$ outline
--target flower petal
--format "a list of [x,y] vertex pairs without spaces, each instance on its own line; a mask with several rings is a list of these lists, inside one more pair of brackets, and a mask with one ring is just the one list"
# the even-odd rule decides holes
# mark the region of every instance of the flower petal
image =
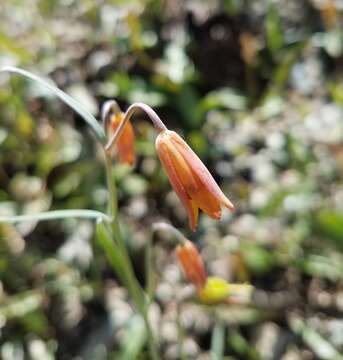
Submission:
[[165,170],[172,186],[182,203],[188,211],[190,228],[194,231],[197,225],[198,219],[198,208],[194,202],[192,202],[187,193],[182,182],[179,177],[177,173],[169,151],[169,147],[165,145],[164,140],[163,142],[159,136],[156,140],[157,153],[159,157],[163,167]]
[[[189,191],[188,194],[194,202],[202,210],[210,217],[218,220],[221,216],[221,212],[220,201],[205,187],[199,187],[199,190],[193,191]],[[200,180],[198,179],[198,180],[200,184]]]
[[[113,156],[117,153],[118,158],[120,162],[124,163],[128,163],[129,165],[133,164],[135,160],[134,139],[135,138],[133,128],[129,120],[125,126],[120,136],[117,140],[111,151]],[[110,134],[114,134],[123,119],[123,112],[118,114],[114,114],[111,119],[109,126],[109,130],[108,130]]]
[[117,149],[118,157],[121,162],[125,162],[131,165],[133,164],[135,160],[134,143],[134,134],[132,126],[130,122],[128,121],[125,126],[121,135],[117,141]]
[[179,153],[183,156],[187,163],[191,166],[192,170],[198,177],[203,186],[205,186],[213,195],[221,203],[229,209],[229,210],[234,211],[235,207],[231,202],[224,194],[219,187],[206,167],[199,158],[183,139],[179,135],[173,131],[170,131],[170,140],[175,146]]
[[194,190],[198,189],[200,184],[196,180],[194,176],[190,166],[174,145],[170,140],[170,131],[165,131],[163,135],[163,142],[167,149],[168,147],[168,152],[173,163],[175,169],[182,183],[187,191],[191,189]]
[[179,245],[176,249],[176,254],[186,278],[199,288],[201,288],[206,284],[207,274],[204,265],[203,261],[197,249],[193,243],[188,240],[182,245]]

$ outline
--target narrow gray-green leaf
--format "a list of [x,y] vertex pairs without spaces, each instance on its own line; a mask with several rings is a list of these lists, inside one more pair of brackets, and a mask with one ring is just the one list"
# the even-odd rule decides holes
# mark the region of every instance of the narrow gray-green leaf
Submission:
[[305,321],[302,318],[293,316],[288,319],[289,324],[292,331],[296,334],[300,336],[305,344],[312,349],[318,358],[326,360],[343,360],[343,355],[326,339],[319,333],[314,329],[307,325]]
[[218,319],[212,331],[211,346],[211,360],[222,360],[224,356],[225,338],[225,328],[223,323],[219,320]]
[[68,105],[82,117],[92,129],[96,135],[100,142],[105,143],[106,137],[104,132],[102,128],[98,122],[90,112],[84,108],[84,106],[79,102],[58,88],[56,87],[52,81],[47,81],[36,75],[28,71],[18,68],[9,66],[1,69],[0,72],[9,72],[17,74],[23,76],[40,84],[47,88],[51,91],[65,103]]
[[145,344],[147,340],[147,336],[144,321],[140,315],[134,315],[130,320],[128,324],[126,332],[124,338],[120,355],[118,356],[118,360],[126,360],[137,359],[142,350],[142,349]]
[[79,209],[73,210],[59,210],[27,215],[7,216],[0,216],[0,223],[12,223],[32,221],[44,221],[60,219],[73,218],[99,219],[103,219],[105,221],[111,221],[111,219],[105,214],[101,212],[93,210]]
[[123,284],[127,285],[127,279],[123,262],[125,260],[121,257],[119,252],[116,248],[111,235],[105,225],[102,221],[98,221],[96,227],[96,232],[98,243],[102,248],[108,260],[112,267],[115,271]]
[[110,231],[109,227],[101,221],[97,221],[96,232],[98,243],[102,248],[110,264],[122,283],[123,283],[130,293],[130,294],[134,300],[136,306],[140,308],[141,312],[145,305],[145,298],[141,289],[137,281],[134,277],[134,275],[128,267],[128,259],[123,253],[118,242],[115,242],[113,236]]

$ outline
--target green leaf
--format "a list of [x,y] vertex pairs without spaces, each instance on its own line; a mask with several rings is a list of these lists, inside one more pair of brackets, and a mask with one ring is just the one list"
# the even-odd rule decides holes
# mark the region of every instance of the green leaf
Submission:
[[319,255],[309,255],[304,259],[299,261],[299,265],[304,272],[312,276],[322,278],[326,278],[332,281],[338,281],[343,279],[343,266],[341,257],[335,257],[331,258]]
[[343,84],[342,82],[338,82],[336,83],[331,83],[329,86],[329,90],[334,101],[339,105],[343,105]]
[[301,337],[304,343],[310,348],[311,348],[318,358],[322,359],[333,360],[343,360],[343,355],[338,352],[333,345],[320,335],[317,331],[308,326],[301,318],[295,317],[289,320],[289,324],[292,331],[296,334]]
[[74,210],[60,210],[45,212],[34,214],[28,215],[6,216],[0,216],[0,223],[12,223],[32,221],[44,221],[60,219],[73,218],[101,219],[105,221],[111,221],[111,219],[105,214],[101,212],[93,210],[81,209],[76,209]]
[[76,100],[55,86],[53,82],[44,80],[37,76],[32,73],[22,69],[14,67],[5,67],[0,70],[0,72],[9,72],[17,74],[23,76],[40,84],[47,88],[51,91],[65,103],[69,106],[81,116],[92,129],[100,142],[105,143],[106,137],[104,131],[98,122],[90,112],[84,108],[84,106]]
[[[138,283],[133,273],[133,269],[129,268],[129,260],[123,248],[124,244],[118,241],[118,236],[114,230],[114,236],[112,234],[107,226],[102,221],[98,221],[96,229],[96,233],[98,242],[101,247],[106,255],[109,262],[116,273],[120,280],[125,286],[129,290],[130,294],[134,300],[135,304],[140,310],[140,312],[145,311],[144,309],[146,305],[145,301],[145,297],[143,293],[142,289]],[[116,241],[115,243],[115,237],[117,236]]]
[[127,328],[125,334],[122,346],[121,354],[118,356],[118,360],[127,360],[136,359],[141,352],[144,345],[145,345],[147,338],[146,330],[144,322],[141,316],[135,314],[130,320]]
[[225,327],[222,321],[217,321],[212,332],[211,345],[211,359],[214,360],[221,360],[223,359],[225,343]]
[[266,22],[267,42],[269,50],[274,54],[279,50],[280,50],[283,44],[283,34],[281,24],[281,20],[278,13],[277,9],[273,6],[268,11]]
[[233,306],[227,306],[227,303],[222,305],[217,305],[216,308],[217,314],[219,314],[221,319],[227,326],[234,325],[251,325],[255,324],[265,318],[269,315],[269,311],[267,309],[265,310],[248,307],[242,307],[241,305],[237,306],[231,305]]
[[127,285],[127,280],[125,270],[125,264],[123,264],[124,258],[120,256],[120,252],[116,247],[113,239],[110,233],[103,222],[99,221],[96,227],[96,231],[97,239],[99,244],[102,248],[109,262],[124,285]]
[[202,99],[200,103],[200,107],[202,112],[208,111],[212,109],[221,108],[232,110],[242,111],[246,110],[247,106],[247,98],[235,90],[228,87],[224,87],[217,90],[214,90],[210,92]]
[[238,330],[231,330],[228,337],[228,342],[231,348],[236,352],[243,358],[249,359],[252,360],[257,359],[255,360],[260,359],[260,358],[257,351],[246,339]]
[[181,113],[182,117],[185,121],[185,125],[196,126],[198,127],[200,121],[202,121],[201,114],[196,109],[200,99],[198,94],[195,88],[191,86],[186,84],[181,87],[178,93],[174,98],[176,109]]
[[320,233],[321,235],[326,237],[334,242],[337,247],[343,252],[343,213],[327,210],[323,210],[315,217],[315,221],[314,225],[315,231]]
[[240,0],[224,0],[223,3],[223,7],[225,11],[226,12],[230,15],[233,16],[239,14],[239,13],[244,5]]
[[243,243],[241,246],[242,255],[249,269],[254,273],[259,274],[263,274],[268,272],[271,270],[275,263],[273,256],[269,251],[258,245],[251,243]]
[[283,89],[286,85],[289,79],[289,75],[292,68],[295,63],[299,58],[300,54],[304,48],[307,44],[307,41],[300,41],[293,44],[286,49],[283,49],[282,54],[282,58],[279,59],[278,64],[271,77],[272,80],[268,90],[264,96],[265,100],[269,97],[279,97]]

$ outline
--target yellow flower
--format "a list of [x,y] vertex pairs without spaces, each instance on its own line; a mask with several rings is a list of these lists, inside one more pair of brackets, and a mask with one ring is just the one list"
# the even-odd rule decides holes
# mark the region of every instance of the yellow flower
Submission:
[[216,304],[224,302],[237,302],[242,303],[250,300],[253,288],[251,285],[245,284],[231,284],[225,281],[224,279],[216,277],[208,277],[205,286],[199,289],[198,290],[198,296],[201,301],[206,304]]
[[216,219],[220,219],[221,215],[221,206],[223,205],[234,212],[234,206],[221,190],[203,163],[187,144],[175,131],[163,130],[158,135],[156,141],[156,146],[158,155],[174,190],[187,210],[189,217],[189,223],[192,230],[195,231],[198,221],[198,210],[201,209],[212,218]]

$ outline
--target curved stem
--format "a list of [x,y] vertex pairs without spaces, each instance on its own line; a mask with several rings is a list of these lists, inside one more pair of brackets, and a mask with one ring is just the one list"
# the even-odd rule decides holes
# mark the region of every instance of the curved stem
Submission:
[[117,115],[121,113],[121,110],[117,102],[113,99],[105,102],[102,107],[101,112],[101,118],[103,126],[104,131],[107,137],[107,135],[109,124],[111,119],[111,115]]
[[180,231],[170,224],[162,222],[157,222],[152,225],[152,231],[153,233],[157,231],[165,231],[173,234],[178,243],[182,244],[183,246],[187,240],[187,239]]
[[143,103],[134,103],[129,107],[125,113],[122,121],[118,128],[109,141],[105,147],[107,153],[112,147],[121,134],[127,122],[137,111],[141,111],[145,112],[153,123],[155,127],[159,132],[163,131],[167,129],[162,121],[153,109],[149,106]]

